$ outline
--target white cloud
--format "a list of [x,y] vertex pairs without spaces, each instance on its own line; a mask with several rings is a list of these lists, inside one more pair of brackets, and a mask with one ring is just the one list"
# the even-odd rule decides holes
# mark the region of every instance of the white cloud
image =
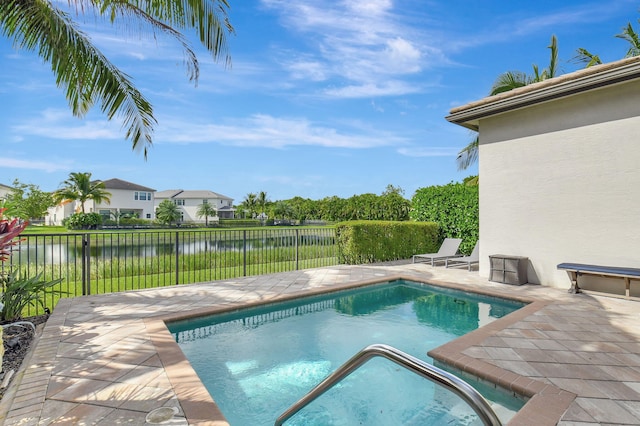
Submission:
[[377,0],[364,2],[359,0],[346,0],[342,2],[330,3],[318,0],[301,0],[293,2],[282,0],[262,0],[263,4],[279,15],[285,27],[305,37],[314,50],[306,54],[304,60],[299,63],[294,61],[287,68],[294,78],[306,78],[312,81],[334,81],[335,89],[324,91],[325,95],[355,97],[360,93],[364,96],[394,96],[400,94],[419,92],[421,88],[414,87],[410,90],[386,90],[395,85],[408,87],[407,83],[388,83],[389,79],[396,80],[420,73],[425,67],[448,62],[444,54],[436,44],[430,45],[425,41],[424,29],[409,25],[404,18],[394,13],[392,0]]
[[460,148],[444,147],[417,147],[409,148],[405,147],[397,150],[399,154],[410,157],[444,157],[457,156]]
[[308,61],[302,60],[298,62],[292,62],[286,65],[285,65],[290,71],[291,77],[295,79],[307,79],[313,81],[323,81],[327,79],[326,71],[321,63],[317,61]]
[[325,95],[333,97],[346,98],[356,98],[386,96],[397,96],[423,92],[423,87],[418,85],[414,85],[401,81],[387,81],[379,84],[373,83],[358,85],[342,86],[344,87],[326,89],[324,92]]
[[216,143],[244,147],[256,147],[280,149],[292,146],[313,146],[329,148],[335,148],[358,149],[403,144],[407,142],[399,136],[353,127],[349,130],[343,130],[317,124],[303,118],[280,118],[262,114],[257,114],[228,124],[201,124],[171,120],[161,120],[162,129],[158,131],[157,143]]
[[40,113],[40,115],[11,126],[11,131],[18,134],[16,137],[21,137],[21,135],[27,135],[38,136],[50,139],[77,140],[86,140],[123,139],[123,134],[115,123],[104,120],[90,120],[86,118],[82,120],[75,119],[69,110],[55,109],[46,109]]
[[59,162],[48,162],[44,161],[24,160],[12,158],[0,157],[0,167],[7,168],[24,169],[41,170],[39,171],[53,172],[67,170],[69,166],[67,164],[63,164]]
[[420,65],[421,53],[412,43],[400,37],[395,38],[395,39],[387,41],[387,48],[384,55],[389,57],[390,66],[399,73],[412,73],[419,72],[421,69]]

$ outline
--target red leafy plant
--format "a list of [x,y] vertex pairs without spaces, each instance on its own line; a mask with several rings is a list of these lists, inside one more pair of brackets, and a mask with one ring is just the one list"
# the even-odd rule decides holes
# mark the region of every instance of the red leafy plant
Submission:
[[0,208],[0,261],[4,262],[9,259],[13,246],[17,244],[19,240],[14,240],[14,238],[21,234],[26,227],[28,222],[15,218],[10,221],[4,218],[4,212],[8,209],[4,208]]
[[[0,320],[12,322],[20,319],[23,311],[28,305],[39,305],[44,309],[43,294],[46,289],[61,282],[62,278],[45,282],[42,278],[42,273],[30,278],[21,277],[18,270],[6,272],[3,266],[0,270],[0,282],[2,286],[0,296]],[[10,257],[15,245],[21,241],[15,239],[27,227],[27,222],[19,219],[5,219],[3,215],[6,209],[2,208],[0,212],[0,261],[4,264]]]

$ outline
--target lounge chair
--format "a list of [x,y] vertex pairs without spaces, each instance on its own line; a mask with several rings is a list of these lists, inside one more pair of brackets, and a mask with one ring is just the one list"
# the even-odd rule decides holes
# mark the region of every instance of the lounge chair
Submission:
[[416,263],[416,259],[423,259],[430,260],[432,267],[436,261],[444,261],[449,258],[458,257],[462,256],[457,253],[462,240],[457,238],[446,238],[443,242],[439,249],[437,253],[433,253],[421,254],[413,255],[412,259],[413,263]]
[[479,242],[477,242],[472,252],[469,256],[465,256],[456,258],[445,259],[445,267],[448,268],[450,264],[458,264],[455,266],[459,266],[461,264],[467,265],[469,272],[471,269],[471,264],[479,264]]

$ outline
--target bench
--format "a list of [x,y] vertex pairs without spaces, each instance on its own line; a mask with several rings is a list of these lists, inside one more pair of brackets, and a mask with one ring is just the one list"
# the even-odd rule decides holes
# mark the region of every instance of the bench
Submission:
[[587,264],[571,263],[562,263],[557,265],[557,269],[566,270],[572,283],[569,293],[579,293],[581,290],[578,283],[578,277],[582,275],[592,275],[606,277],[614,277],[623,278],[625,283],[625,297],[630,299],[630,281],[633,279],[640,280],[640,269],[636,268],[621,267],[603,266]]

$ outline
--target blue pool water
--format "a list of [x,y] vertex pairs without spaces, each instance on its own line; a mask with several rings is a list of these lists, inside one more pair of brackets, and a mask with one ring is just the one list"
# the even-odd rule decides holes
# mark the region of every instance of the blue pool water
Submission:
[[[383,343],[431,363],[428,351],[522,307],[520,303],[406,281],[396,281],[335,293],[168,324],[169,329],[204,384],[232,426],[272,426],[276,418],[323,379],[359,351],[370,344]],[[476,414],[455,395],[385,359],[374,358],[289,420],[286,425],[377,425],[480,424]],[[474,385],[488,400],[505,423],[525,402],[521,399],[475,381]]]

